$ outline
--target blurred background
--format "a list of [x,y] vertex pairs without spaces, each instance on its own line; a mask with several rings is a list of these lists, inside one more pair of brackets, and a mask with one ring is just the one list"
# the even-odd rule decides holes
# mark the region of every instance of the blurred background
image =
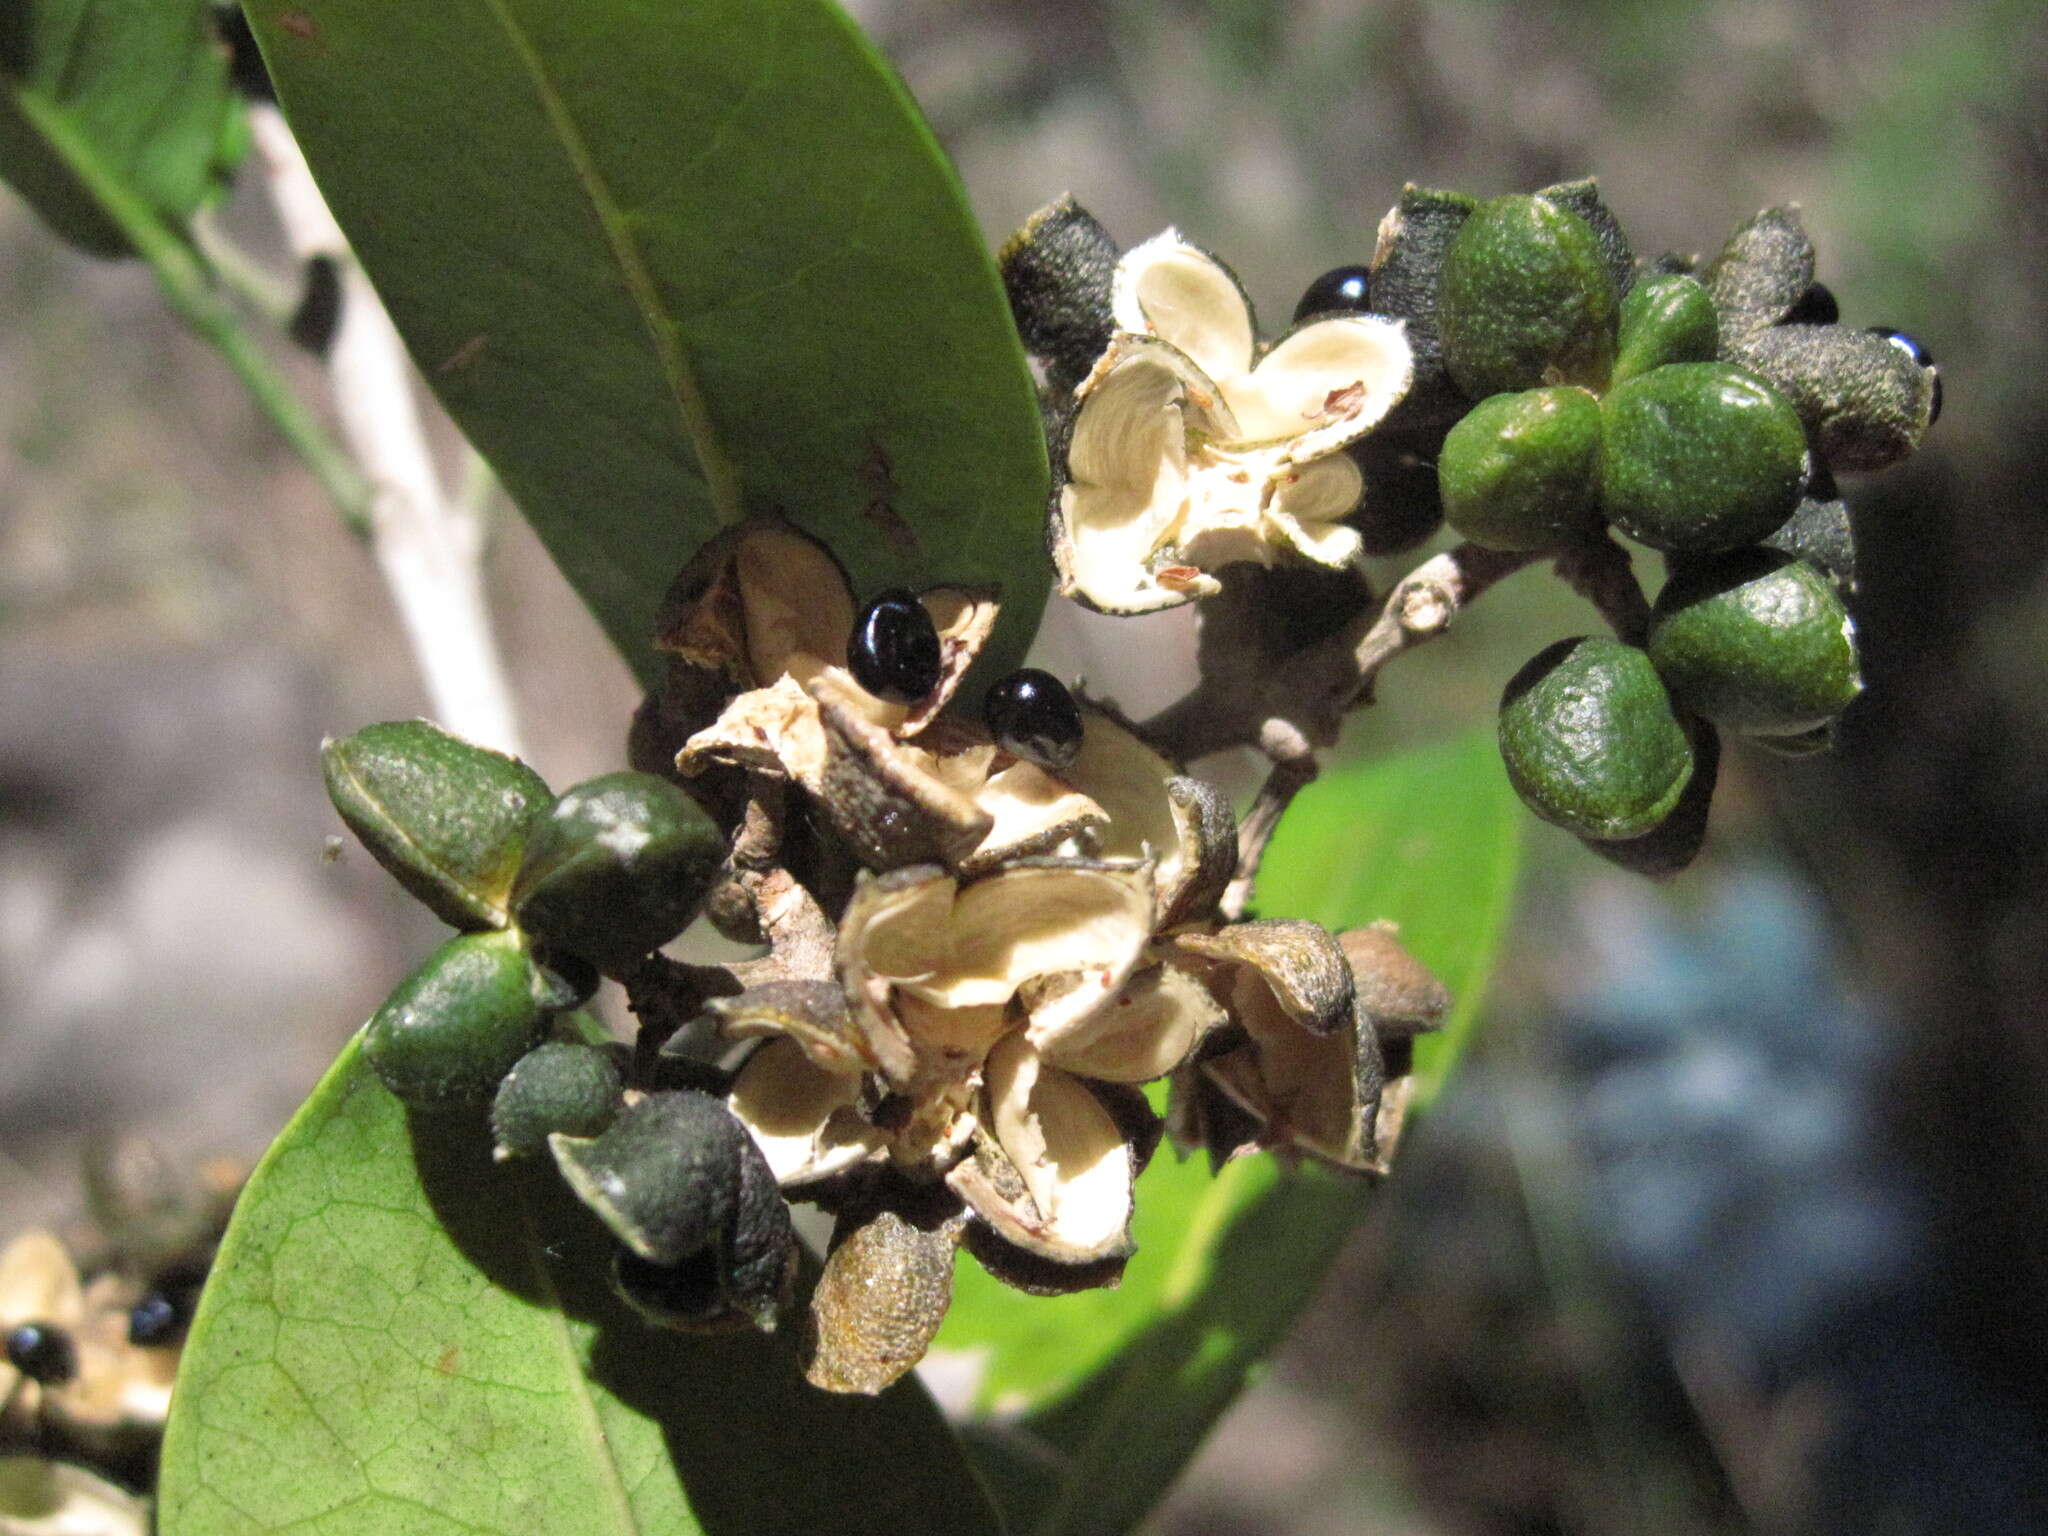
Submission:
[[[2026,1532],[2048,1530],[2048,650],[2047,372],[2048,6],[2016,0],[1632,0],[1126,4],[856,0],[957,159],[991,242],[1068,189],[1129,245],[1172,222],[1237,268],[1271,329],[1318,272],[1363,259],[1404,179],[1491,195],[1594,171],[1640,253],[1710,251],[1760,206],[1799,201],[1846,321],[1908,330],[1940,361],[1947,411],[1912,464],[1848,488],[1857,526],[1868,696],[1847,715],[1834,757],[1796,763],[1730,751],[1703,860],[1669,887],[1629,879],[1534,821],[1520,913],[1471,1070],[1410,1143],[1385,1199],[1269,1378],[1234,1410],[1158,1525],[1182,1533]],[[145,269],[81,258],[0,196],[0,1236],[76,1208],[80,1151],[112,1133],[143,1132],[179,1156],[258,1153],[351,1030],[434,937],[434,924],[352,846],[335,858],[315,757],[319,737],[426,707],[373,567],[216,358],[168,319]],[[532,759],[557,784],[618,766],[634,693],[623,668],[510,510],[499,513],[489,579]],[[1503,681],[1539,646],[1592,624],[1563,586],[1533,571],[1486,598],[1447,640],[1391,670],[1345,750],[1393,751],[1486,721]],[[1063,619],[1052,652],[1139,707],[1170,686],[1185,634],[1168,621],[1134,661]],[[238,236],[277,246],[258,198],[225,211]]]

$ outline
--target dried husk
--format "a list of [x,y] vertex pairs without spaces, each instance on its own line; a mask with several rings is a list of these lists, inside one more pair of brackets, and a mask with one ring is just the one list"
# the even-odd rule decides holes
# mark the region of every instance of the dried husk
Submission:
[[1047,1065],[1024,1038],[1012,1034],[991,1052],[985,1071],[983,1123],[987,1132],[975,1144],[974,1155],[958,1164],[948,1176],[948,1184],[998,1236],[1026,1252],[1062,1265],[1081,1266],[1129,1255],[1134,1165],[1132,1150],[1117,1120],[1078,1079]]
[[832,1072],[818,1067],[795,1038],[771,1040],[752,1053],[736,1077],[726,1100],[730,1112],[751,1136],[780,1185],[787,1190],[833,1178],[884,1154],[887,1139],[861,1114],[862,1072]]
[[922,1359],[942,1321],[951,1300],[954,1257],[965,1215],[918,1219],[890,1208],[841,1220],[812,1299],[806,1341],[805,1376],[815,1386],[834,1392],[874,1395],[886,1389]]

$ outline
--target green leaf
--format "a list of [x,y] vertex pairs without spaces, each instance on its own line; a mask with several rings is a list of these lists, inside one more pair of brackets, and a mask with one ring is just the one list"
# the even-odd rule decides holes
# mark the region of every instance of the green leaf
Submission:
[[162,1536],[227,1536],[310,1528],[331,1536],[600,1536],[815,1531],[986,1532],[1000,1528],[956,1441],[914,1381],[872,1400],[831,1397],[801,1382],[792,1334],[700,1337],[649,1330],[608,1291],[603,1233],[543,1164],[493,1165],[482,1116],[408,1119],[349,1047],[258,1168],[240,1202],[186,1347],[159,1481]]
[[[963,1263],[939,1349],[971,1352],[982,1369],[980,1406],[996,1417],[977,1424],[971,1439],[1016,1531],[1044,1535],[1127,1530],[1153,1505],[1306,1304],[1371,1199],[1372,1185],[1310,1167],[1285,1175],[1267,1158],[1241,1159],[1212,1180],[1200,1159],[1178,1162],[1164,1151],[1139,1182],[1135,1232],[1140,1247],[1119,1290],[1026,1301]],[[1258,907],[1261,916],[1305,916],[1339,929],[1384,918],[1399,922],[1403,941],[1451,986],[1458,1002],[1446,1029],[1417,1047],[1417,1105],[1433,1100],[1468,1039],[1506,918],[1519,853],[1520,809],[1503,776],[1490,732],[1477,732],[1442,747],[1336,771],[1309,788],[1290,810],[1261,870]]]
[[831,545],[865,598],[884,586],[997,582],[1006,602],[987,675],[1006,670],[1033,632],[1051,575],[1040,545],[1047,472],[1035,393],[993,266],[955,176],[901,86],[847,18],[825,0],[711,0],[685,7],[624,0],[434,0],[252,0],[250,14],[287,114],[334,210],[425,374],[629,660],[651,678],[650,628],[667,582],[706,538],[749,513],[782,512]]
[[139,206],[164,223],[180,227],[210,198],[243,149],[240,109],[228,83],[225,52],[213,31],[208,0],[36,0],[0,8],[0,174],[66,239],[101,256],[127,255],[133,247],[120,219],[109,213],[100,184],[111,181]]

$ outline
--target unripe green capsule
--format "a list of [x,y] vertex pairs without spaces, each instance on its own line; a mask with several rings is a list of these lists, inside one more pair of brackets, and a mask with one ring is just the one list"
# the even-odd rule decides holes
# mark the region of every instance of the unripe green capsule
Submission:
[[697,912],[724,858],[724,841],[714,823],[688,795],[668,781],[643,773],[623,772],[603,776],[568,790],[534,826],[512,901],[520,922],[553,947],[585,958],[608,973],[626,970],[681,931]]
[[1581,838],[1585,846],[1607,860],[1640,875],[1657,878],[1678,874],[1694,861],[1704,843],[1713,793],[1716,785],[1721,750],[1718,732],[1712,724],[1693,716],[1686,721],[1694,750],[1694,769],[1690,779],[1672,810],[1653,830],[1634,838],[1617,840]]
[[1620,306],[1619,339],[1612,380],[1615,385],[1670,363],[1712,361],[1718,353],[1719,331],[1716,313],[1705,286],[1688,274],[1662,273],[1643,276],[1632,288]]
[[496,1158],[531,1155],[546,1150],[548,1135],[559,1133],[575,1137],[595,1137],[609,1126],[621,1106],[622,1078],[613,1054],[604,1048],[566,1041],[548,1041],[527,1052],[498,1085],[491,1116]]
[[1691,565],[1667,583],[1656,603],[1646,644],[1650,658],[1672,693],[1690,708],[1727,728],[1753,735],[1800,736],[1826,726],[1855,698],[1862,688],[1852,621],[1829,580],[1813,567],[1772,549],[1743,549]]
[[1446,519],[1461,536],[1485,547],[1502,550],[1542,550],[1593,537],[1602,531],[1598,492],[1602,413],[1594,396],[1580,387],[1560,386],[1495,396],[1477,406],[1448,433],[1439,456],[1439,482]]
[[1602,498],[1607,517],[1629,537],[1665,551],[1702,553],[1754,544],[1783,525],[1799,505],[1807,462],[1805,435],[1794,410],[1774,388],[1746,370],[1727,363],[1671,363],[1618,385],[1603,401]]
[[552,797],[546,783],[520,760],[460,739],[423,720],[378,723],[322,746],[322,766],[328,792],[340,815],[366,848],[407,890],[452,926],[469,932],[502,927],[531,822]]
[[1511,782],[1534,814],[1585,837],[1607,840],[1640,837],[1658,827],[1676,807],[1694,773],[1694,747],[1645,652],[1608,637],[1580,637],[1549,646],[1521,669],[1505,690],[1498,723],[1500,747]]
[[[548,1143],[567,1184],[641,1264],[622,1263],[626,1297],[660,1321],[703,1327],[733,1312],[771,1330],[793,1274],[796,1241],[772,1170],[749,1134],[719,1098],[688,1090],[652,1093],[622,1111],[604,1133],[592,1140],[556,1134]],[[655,1292],[671,1292],[663,1303]]]
[[1597,236],[1583,219],[1539,195],[1509,195],[1482,203],[1457,231],[1443,266],[1439,317],[1446,368],[1457,387],[1473,399],[1560,382],[1604,389],[1615,357],[1617,297]]
[[440,947],[390,995],[365,1027],[363,1055],[389,1091],[415,1109],[488,1100],[500,1081],[541,1038],[548,1017],[540,999],[545,988],[516,929],[458,936]]

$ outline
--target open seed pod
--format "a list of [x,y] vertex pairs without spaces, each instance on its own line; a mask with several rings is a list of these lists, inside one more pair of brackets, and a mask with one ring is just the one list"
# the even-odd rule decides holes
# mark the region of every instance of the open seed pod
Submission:
[[1091,845],[1102,858],[1152,861],[1161,930],[1197,919],[1211,909],[1237,871],[1236,819],[1227,797],[1212,783],[1178,775],[1170,763],[1150,748],[1112,707],[1090,700],[1081,701],[1086,726],[1081,749],[1067,776],[1103,808],[1108,823]]
[[1211,570],[1243,560],[1269,565],[1282,553],[1337,567],[1357,553],[1358,535],[1339,521],[1357,502],[1363,480],[1340,449],[1376,426],[1410,386],[1412,357],[1400,323],[1373,315],[1341,314],[1308,321],[1260,356],[1249,303],[1226,268],[1170,230],[1125,254],[1118,264],[1111,298],[1118,331],[1076,396],[1079,406],[1067,448],[1068,484],[1052,511],[1049,538],[1063,593],[1106,612],[1133,613],[1171,606],[1217,590]]
[[1006,1014],[1013,999],[1025,998],[1026,1028],[1055,1038],[1110,1002],[1139,963],[1154,930],[1153,872],[1148,864],[1071,858],[1023,860],[969,883],[931,866],[862,881],[841,923],[836,966],[872,1055],[898,1088],[934,1074],[948,1079],[972,1070],[1009,1023]]
[[1339,943],[1316,924],[1292,920],[1265,920],[1231,925],[1213,934],[1178,934],[1171,945],[1186,955],[1209,963],[1211,984],[1247,1037],[1244,1045],[1204,1059],[1199,1069],[1264,1127],[1263,1145],[1303,1152],[1342,1167],[1366,1171],[1376,1167],[1375,1118],[1385,1076],[1377,1032],[1360,1026],[1351,967]]
[[781,1186],[792,1189],[833,1178],[884,1154],[887,1139],[862,1114],[863,1075],[859,1069],[837,1072],[820,1067],[797,1038],[772,1039],[753,1052],[735,1079],[726,1100],[730,1112],[749,1133]]
[[[20,1441],[59,1445],[98,1455],[120,1457],[133,1453],[162,1433],[179,1356],[177,1348],[137,1347],[128,1338],[129,1313],[142,1293],[134,1283],[110,1272],[83,1281],[67,1248],[49,1232],[31,1230],[14,1239],[0,1255],[0,1334],[9,1344],[6,1358],[0,1358],[0,1430]],[[16,1334],[27,1327],[38,1331],[42,1348],[30,1352],[16,1343]]]
[[992,1050],[985,1069],[981,1118],[984,1128],[971,1156],[955,1166],[946,1181],[995,1235],[1025,1252],[1063,1266],[1090,1266],[1134,1252],[1129,1234],[1136,1163],[1124,1127],[1080,1080],[1047,1064],[1026,1039],[1012,1035]]
[[744,683],[715,719],[695,731],[676,754],[675,767],[688,780],[724,764],[786,774],[817,795],[828,755],[814,684],[870,726],[898,739],[915,736],[939,716],[994,627],[998,604],[987,589],[940,587],[918,595],[939,636],[939,679],[928,695],[909,705],[879,699],[858,686],[848,669],[848,643],[858,610],[846,577],[822,545],[783,524],[754,525],[721,549],[722,566],[672,613],[660,644],[698,667],[717,667]]
[[[600,1137],[586,1139],[554,1134],[549,1144],[566,1182],[634,1257],[671,1275],[686,1290],[707,1274],[718,1306],[696,1309],[707,1323],[717,1310],[743,1316],[770,1330],[794,1272],[795,1241],[774,1174],[748,1134],[720,1100],[698,1092],[671,1091],[651,1094],[626,1108]],[[637,1272],[641,1300],[658,1291],[660,1276]]]
[[1019,994],[1036,1017],[1059,1020],[1053,1027],[1034,1026],[1026,1032],[1048,1060],[1077,1075],[1108,1083],[1142,1083],[1165,1076],[1186,1060],[1205,1036],[1227,1023],[1227,1014],[1211,992],[1194,975],[1176,965],[1156,963],[1137,971],[1108,1004],[1066,1016],[1052,1004],[1051,993],[1058,989],[1085,991],[1095,984],[1075,974],[1029,985]]
[[817,1068],[837,1076],[878,1067],[879,1063],[865,1053],[865,1043],[853,1024],[843,991],[833,982],[789,980],[759,984],[733,996],[709,999],[705,1005],[725,1039],[736,1041],[780,1037],[791,1038]]

